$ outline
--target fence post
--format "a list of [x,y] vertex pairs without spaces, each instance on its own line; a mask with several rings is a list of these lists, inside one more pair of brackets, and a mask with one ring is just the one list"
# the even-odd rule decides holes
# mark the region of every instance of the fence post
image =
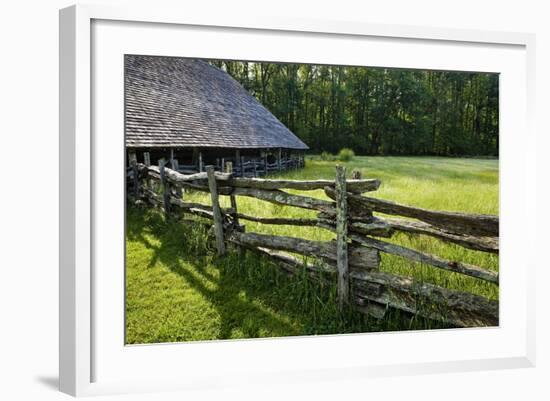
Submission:
[[208,183],[211,196],[213,215],[214,223],[214,227],[216,242],[217,251],[219,256],[225,255],[224,231],[223,226],[223,216],[220,207],[219,202],[219,198],[217,188],[217,183],[216,183],[214,166],[210,165],[206,167],[208,179]]
[[[144,163],[146,167],[145,173],[144,184],[144,185],[146,192],[153,189],[152,188],[151,182],[149,178],[149,173],[148,169],[150,166],[150,153],[148,152],[144,152],[143,155],[144,159]],[[150,195],[146,194],[145,194],[144,198],[146,198]]]
[[347,223],[347,205],[346,188],[345,167],[338,165],[336,167],[336,179],[335,183],[336,193],[336,223],[337,245],[338,294],[338,302],[341,309],[349,300],[349,268],[348,264]]
[[147,190],[151,190],[152,188],[151,181],[149,178],[149,168],[151,165],[151,155],[147,152],[143,152],[143,165],[144,163],[146,168],[145,171],[145,176],[144,185]]
[[132,169],[133,178],[134,194],[135,201],[139,200],[139,181],[137,163],[137,156],[135,152],[131,152],[130,154],[129,152],[129,163]]
[[[181,186],[174,186],[174,194],[181,200],[183,196],[183,194]],[[173,159],[171,162],[171,166],[174,171],[179,172],[179,163],[177,159]]]
[[[237,209],[236,196],[234,195],[230,195],[230,198],[231,208],[233,211],[232,215],[233,219],[233,222],[236,227],[239,227],[239,222],[237,214]],[[233,173],[233,163],[231,162],[226,162],[226,171],[224,172],[231,174]]]
[[170,191],[169,184],[166,177],[165,170],[165,166],[166,162],[165,159],[160,159],[158,162],[159,166],[160,174],[161,185],[163,190],[163,205],[166,219],[169,217],[170,209],[169,196],[170,198]]
[[352,169],[351,178],[354,179],[358,179],[356,180],[362,179],[362,174],[360,170],[358,169],[354,169],[353,171]]

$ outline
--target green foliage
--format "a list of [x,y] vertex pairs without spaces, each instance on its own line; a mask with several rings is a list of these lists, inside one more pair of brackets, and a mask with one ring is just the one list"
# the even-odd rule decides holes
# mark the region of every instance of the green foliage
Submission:
[[338,154],[338,160],[342,162],[348,162],[352,160],[355,155],[354,151],[352,149],[346,148],[344,148],[340,150]]
[[359,155],[430,155],[449,156],[472,155],[498,155],[499,109],[499,74],[424,70],[409,70],[363,67],[221,61],[211,61],[217,66],[224,69],[238,81],[317,154],[323,151],[335,153],[342,147],[350,147]]
[[[430,321],[392,310],[381,322],[349,310],[340,315],[336,307],[334,285],[323,286],[302,276],[289,278],[268,261],[250,252],[242,256],[232,250],[226,258],[216,258],[208,230],[204,225],[173,220],[165,222],[160,212],[129,207],[127,215],[126,250],[126,342],[131,344],[199,340],[225,339],[437,328],[444,327]],[[487,214],[499,214],[498,160],[419,157],[356,157],[346,165],[348,171],[359,169],[365,178],[377,177],[382,181],[381,189],[368,195],[411,205],[432,209]],[[382,270],[458,290],[498,299],[498,286],[389,255],[382,255]],[[499,256],[464,249],[456,245],[446,244],[429,237],[397,234],[390,241],[452,260],[456,260],[498,270]],[[314,217],[316,212],[285,206],[272,206],[252,198],[238,197],[239,212],[261,217]],[[299,237],[322,241],[333,240],[334,233],[314,227],[271,226],[246,221],[246,231]],[[311,158],[304,169],[280,174],[286,179],[334,179],[334,163]],[[185,192],[186,200],[210,204],[210,198],[207,193]],[[326,199],[324,191],[309,191],[308,195]],[[222,207],[230,207],[229,197],[221,197]]]
[[320,160],[327,161],[333,161],[337,158],[329,152],[323,151],[320,156]]

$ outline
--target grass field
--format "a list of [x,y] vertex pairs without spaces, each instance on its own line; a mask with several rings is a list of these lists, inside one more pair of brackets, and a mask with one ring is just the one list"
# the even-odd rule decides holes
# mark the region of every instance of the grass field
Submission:
[[[287,277],[267,261],[251,253],[243,255],[233,252],[221,259],[215,258],[203,227],[171,221],[166,222],[158,212],[130,207],[127,212],[126,313],[126,342],[130,344],[201,340],[287,336],[435,328],[444,326],[418,317],[391,310],[381,322],[350,310],[340,313],[336,307],[334,286],[324,287],[302,277]],[[368,195],[430,209],[491,214],[498,214],[498,160],[403,157],[356,157],[346,164],[348,174],[354,169],[361,170],[364,178],[379,178],[382,182],[381,189]],[[498,299],[498,289],[495,285],[383,254],[381,270],[405,275],[450,288]],[[498,256],[464,249],[458,246],[445,244],[430,238],[397,234],[390,241],[419,250],[497,270]],[[306,210],[280,206],[244,197],[238,199],[239,212],[259,216],[315,217],[315,213]],[[326,240],[333,238],[333,234],[325,230],[309,227],[269,226],[245,221],[247,231]],[[307,160],[305,169],[284,174],[285,178],[301,179],[334,178],[334,162],[326,162],[314,157]],[[185,198],[210,204],[209,194],[187,193]],[[313,191],[309,195],[326,199],[323,191]],[[222,206],[229,207],[229,199],[222,196]]]

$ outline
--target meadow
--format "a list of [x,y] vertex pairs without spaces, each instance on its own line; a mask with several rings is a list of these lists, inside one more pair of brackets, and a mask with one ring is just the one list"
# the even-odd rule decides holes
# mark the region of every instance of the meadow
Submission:
[[[217,258],[205,228],[201,225],[165,219],[159,211],[129,206],[127,212],[126,263],[126,344],[308,335],[418,329],[445,328],[442,324],[390,309],[381,321],[349,309],[342,313],[337,309],[335,285],[324,285],[301,276],[288,277],[267,260],[250,252],[242,253],[232,250],[224,258]],[[377,157],[356,157],[344,164],[349,175],[353,169],[361,170],[363,178],[379,178],[382,184],[379,190],[368,195],[401,203],[437,210],[490,214],[499,214],[498,159],[415,157]],[[380,270],[412,277],[449,288],[481,295],[498,300],[498,287],[486,282],[383,254]],[[433,238],[397,234],[389,241],[447,258],[498,270],[498,256],[464,249],[456,245],[445,244]],[[237,200],[239,212],[256,216],[315,217],[315,212],[272,204],[240,196]],[[246,231],[300,237],[317,240],[328,240],[335,237],[329,231],[312,227],[273,226],[245,221]],[[325,161],[313,156],[306,159],[306,168],[280,175],[292,179],[334,179],[336,161]],[[210,204],[209,194],[187,191],[184,196],[188,200]],[[327,199],[320,189],[307,195]],[[229,197],[222,197],[222,207],[229,207]]]

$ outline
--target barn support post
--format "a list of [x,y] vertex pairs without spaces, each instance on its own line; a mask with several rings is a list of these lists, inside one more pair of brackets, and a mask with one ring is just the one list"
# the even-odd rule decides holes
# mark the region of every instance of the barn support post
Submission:
[[349,301],[349,273],[348,254],[347,233],[348,229],[347,218],[347,195],[346,188],[345,167],[338,165],[336,167],[336,179],[335,183],[336,193],[336,212],[337,256],[338,283],[337,292],[339,306],[341,310]]
[[174,165],[174,149],[172,148],[170,148],[170,165],[173,170],[175,170]]
[[203,172],[204,171],[203,160],[202,153],[200,150],[198,154],[199,156],[199,163],[198,161],[199,167],[198,165],[199,169],[199,172]]
[[132,171],[134,192],[134,199],[136,202],[139,198],[139,178],[137,164],[137,156],[135,152],[130,152],[129,155],[129,163],[131,167]]
[[241,167],[238,169],[242,171],[242,166],[240,164],[240,150],[236,149],[238,150],[235,150],[235,167]]
[[240,157],[241,165],[241,176],[244,177],[245,177],[245,167],[244,156],[242,156]]
[[277,160],[278,171],[281,171],[282,167],[281,164],[282,153],[282,149],[278,147]]
[[166,176],[165,167],[166,163],[165,159],[160,159],[158,162],[159,167],[161,184],[163,192],[163,206],[164,210],[165,218],[168,219],[170,214],[170,205],[169,201],[170,193],[170,189],[168,181]]
[[215,174],[214,166],[210,165],[206,167],[206,170],[208,179],[208,183],[211,196],[213,216],[214,222],[214,229],[216,241],[216,246],[218,255],[221,256],[225,254],[224,232],[223,223],[223,217],[219,203],[219,199]]
[[131,167],[131,162],[133,159],[137,160],[137,156],[135,151],[129,151],[128,154],[128,167]]
[[268,159],[267,152],[265,152],[264,155],[263,159],[264,165],[264,176],[266,176],[268,172]]

